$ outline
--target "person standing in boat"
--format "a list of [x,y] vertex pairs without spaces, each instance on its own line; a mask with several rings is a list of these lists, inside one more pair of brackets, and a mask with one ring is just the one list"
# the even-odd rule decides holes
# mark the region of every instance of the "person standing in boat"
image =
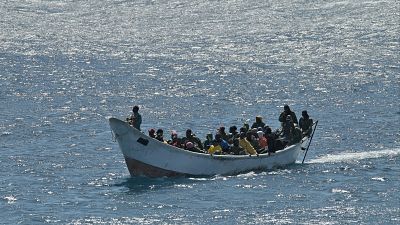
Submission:
[[297,124],[293,123],[293,122],[290,115],[288,115],[285,123],[283,129],[283,138],[282,140],[288,145],[294,144],[300,142],[302,135],[301,131]]
[[295,112],[291,111],[290,107],[288,105],[284,105],[284,111],[280,114],[279,119],[279,120],[282,124],[282,127],[285,122],[286,122],[287,116],[290,116],[293,123],[298,124],[298,120],[296,116]]
[[132,109],[132,114],[130,118],[127,118],[128,123],[132,126],[139,130],[141,130],[140,128],[142,121],[142,117],[139,113],[139,108],[136,104]]
[[282,140],[286,141],[284,142],[289,142],[291,140],[293,132],[292,134],[293,129],[294,131],[294,126],[295,126],[292,118],[291,115],[287,115],[286,119],[282,124],[282,135],[283,139]]
[[310,135],[312,131],[313,121],[309,116],[306,110],[302,111],[302,116],[299,121],[299,127],[302,133],[303,137],[306,136],[310,136]]

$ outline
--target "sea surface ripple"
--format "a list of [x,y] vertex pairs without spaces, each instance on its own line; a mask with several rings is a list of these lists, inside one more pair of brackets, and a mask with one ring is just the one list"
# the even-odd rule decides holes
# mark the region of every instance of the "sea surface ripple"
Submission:
[[[9,0],[0,2],[0,206],[0,224],[372,224],[400,224],[400,130],[400,59],[400,4],[394,0],[325,0],[237,1],[95,0]],[[246,122],[251,123],[258,114],[273,128],[279,128],[278,117],[283,105],[288,103],[298,116],[306,109],[313,119],[320,121],[304,165],[300,154],[298,163],[286,168],[270,171],[257,171],[231,176],[147,179],[142,177],[130,177],[117,144],[113,142],[108,122],[109,117],[126,118],[134,104],[139,105],[143,120],[142,129],[163,128],[167,133],[174,129],[181,135],[190,127],[200,138],[222,126],[241,126]]]

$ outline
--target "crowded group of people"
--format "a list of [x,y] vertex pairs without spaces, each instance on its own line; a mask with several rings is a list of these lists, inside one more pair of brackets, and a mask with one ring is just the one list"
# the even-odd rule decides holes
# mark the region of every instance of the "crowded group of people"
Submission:
[[[255,155],[267,153],[270,154],[282,149],[289,145],[300,142],[303,137],[311,135],[313,125],[313,121],[309,116],[307,111],[302,111],[302,117],[298,120],[296,114],[292,111],[288,105],[284,105],[284,109],[280,114],[279,119],[281,126],[278,130],[272,131],[271,127],[265,124],[261,116],[256,116],[255,120],[250,127],[248,123],[244,123],[239,129],[235,126],[231,126],[227,132],[224,126],[219,127],[214,135],[211,133],[207,133],[204,143],[193,133],[191,129],[187,129],[184,137],[178,137],[177,131],[172,131],[169,139],[164,137],[164,133],[163,129],[149,129],[147,134],[151,137],[167,144],[193,152],[214,154],[251,155]],[[140,130],[140,126],[142,121],[138,106],[134,106],[132,110],[132,116],[127,118],[127,122],[132,126]]]

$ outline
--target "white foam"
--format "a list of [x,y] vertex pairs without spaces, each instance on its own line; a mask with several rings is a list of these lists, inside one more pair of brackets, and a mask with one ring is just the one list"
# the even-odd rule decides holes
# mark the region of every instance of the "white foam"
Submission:
[[4,199],[10,204],[11,204],[17,201],[17,198],[11,195],[12,196],[5,196]]
[[371,180],[380,181],[382,181],[383,182],[387,180],[385,177],[375,177],[371,178]]
[[349,191],[341,189],[338,189],[334,188],[333,190],[332,188],[332,193],[351,193]]
[[307,163],[331,163],[340,162],[357,161],[366,159],[377,158],[385,157],[390,156],[396,156],[400,154],[400,148],[395,148],[397,149],[387,149],[378,151],[356,152],[346,152],[335,154],[329,154],[316,159],[312,159]]

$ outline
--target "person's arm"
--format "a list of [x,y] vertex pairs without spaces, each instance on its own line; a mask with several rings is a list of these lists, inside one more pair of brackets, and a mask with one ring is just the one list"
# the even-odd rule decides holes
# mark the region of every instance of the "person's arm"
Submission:
[[281,122],[285,122],[286,120],[286,113],[284,112],[282,112],[279,117],[279,121]]

